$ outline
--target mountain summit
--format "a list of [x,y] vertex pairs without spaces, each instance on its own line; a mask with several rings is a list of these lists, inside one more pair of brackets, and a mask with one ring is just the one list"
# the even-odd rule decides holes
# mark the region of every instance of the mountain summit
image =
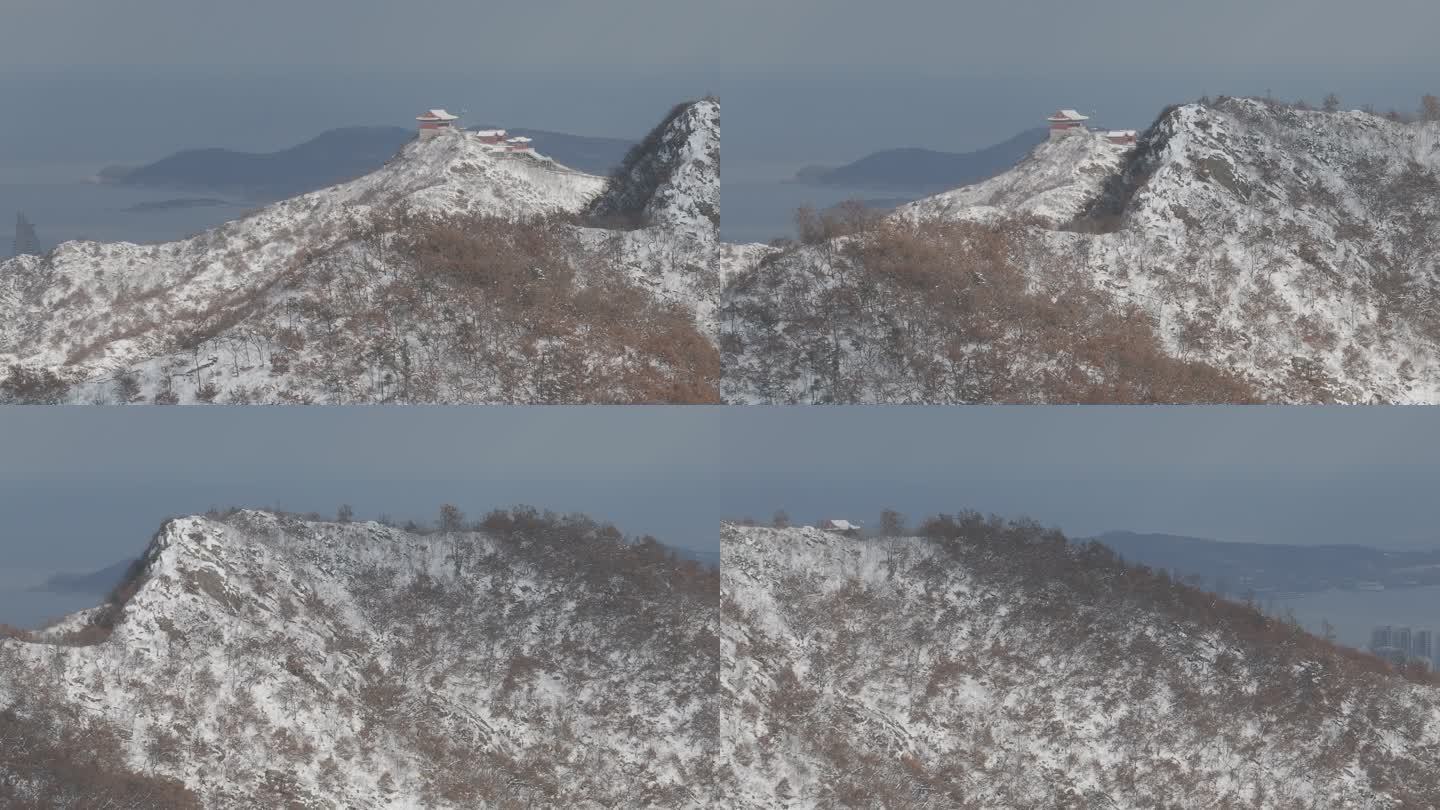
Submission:
[[280,202],[186,240],[155,245],[69,241],[43,257],[24,257],[0,264],[0,400],[108,402],[715,402],[720,365],[705,322],[719,290],[714,227],[706,217],[718,208],[718,104],[705,101],[668,118],[660,138],[638,153],[628,176],[652,178],[643,205],[647,228],[615,230],[584,225],[579,214],[619,181],[579,172],[531,151],[507,151],[475,133],[454,130],[408,143],[382,168],[356,180]]
[[678,105],[632,150],[612,173],[610,184],[587,205],[586,213],[600,221],[614,220],[647,226],[659,225],[668,227],[716,231],[720,220],[720,109],[718,99],[706,98]]
[[160,529],[128,582],[107,607],[75,616],[31,640],[0,640],[0,710],[22,718],[65,718],[70,729],[92,726],[118,736],[126,764],[139,774],[183,783],[208,808],[298,807],[714,807],[720,801],[711,778],[717,719],[715,684],[715,570],[678,560],[657,544],[624,542],[616,531],[587,521],[519,510],[490,515],[481,528],[419,534],[372,523],[329,523],[261,512],[173,519]]
[[[1133,147],[1081,130],[1042,143],[1022,163],[995,178],[908,204],[886,221],[833,222],[795,247],[767,252],[727,290],[727,364],[743,378],[725,380],[727,398],[739,401],[1015,401],[1440,403],[1440,208],[1440,121],[1402,122],[1360,111],[1317,111],[1256,99],[1227,98],[1168,108]],[[813,321],[817,341],[827,329],[838,337],[821,354],[799,345]],[[1001,305],[973,306],[1013,286]]]
[[817,530],[726,527],[722,534],[722,687],[735,703],[724,716],[722,758],[740,782],[732,807],[1082,808],[1228,807],[1431,807],[1440,800],[1432,765],[1440,737],[1440,693],[1427,674],[1409,682],[1376,658],[1337,648],[1295,627],[1122,562],[1102,545],[1071,546],[1060,533],[968,513],[929,520],[917,537],[859,539]]

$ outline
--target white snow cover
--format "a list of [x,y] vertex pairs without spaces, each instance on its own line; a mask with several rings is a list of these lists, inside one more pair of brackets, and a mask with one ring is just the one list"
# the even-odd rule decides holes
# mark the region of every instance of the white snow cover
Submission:
[[61,244],[43,261],[32,257],[0,263],[0,302],[6,305],[5,317],[0,319],[0,364],[23,363],[58,369],[77,348],[96,342],[103,344],[83,366],[97,370],[116,363],[132,363],[149,357],[172,311],[204,308],[229,293],[265,284],[304,254],[333,248],[341,226],[396,205],[407,205],[420,212],[440,214],[481,213],[515,216],[578,210],[604,186],[605,179],[573,170],[540,156],[501,156],[474,135],[457,130],[408,144],[380,170],[353,181],[269,205],[255,213],[181,241],[150,245],[72,241]]
[[1189,104],[1169,112],[1147,136],[1124,180],[1135,189],[1116,232],[1093,235],[1059,232],[1037,233],[1056,260],[1080,265],[1095,275],[1096,283],[1115,290],[1117,305],[1135,305],[1152,315],[1171,352],[1245,373],[1273,398],[1289,401],[1440,403],[1440,348],[1437,315],[1440,199],[1440,122],[1400,123],[1358,111],[1330,113],[1279,108],[1259,101],[1231,99],[1212,106]]
[[1440,798],[1433,765],[1440,734],[1440,692],[1386,675],[1349,676],[1333,659],[1307,661],[1283,672],[1235,628],[1178,619],[1117,579],[1090,593],[1007,560],[1027,553],[1022,545],[946,549],[921,538],[855,539],[810,528],[775,529],[726,526],[722,531],[722,688],[729,699],[722,716],[722,761],[737,777],[736,795],[726,806],[738,808],[833,807],[986,808],[1105,807],[1385,808],[1433,806]]
[[[720,207],[720,102],[715,98],[707,98],[691,103],[669,123],[655,148],[627,176],[614,178],[607,193],[633,202],[634,195],[645,192],[639,216],[647,225],[635,231],[590,229],[587,238],[610,245],[621,264],[635,268],[635,278],[653,289],[660,299],[682,302],[694,310],[700,330],[713,338],[717,330],[714,315],[724,277],[738,262],[732,258],[734,247],[719,241],[718,222]],[[659,182],[649,183],[650,173],[661,174]]]
[[131,768],[180,779],[200,795],[206,808],[305,807],[325,808],[628,807],[715,807],[714,787],[703,779],[715,755],[714,604],[691,594],[622,592],[629,572],[617,571],[609,585],[567,558],[564,548],[545,552],[472,531],[421,536],[375,523],[323,523],[260,512],[241,512],[221,520],[190,516],[166,522],[144,555],[146,573],[107,641],[89,647],[0,640],[0,708],[16,705],[114,725],[127,741]]
[[[379,171],[350,182],[270,205],[249,216],[181,241],[161,244],[66,242],[47,257],[24,257],[0,263],[0,370],[12,364],[52,369],[73,384],[74,401],[104,400],[121,371],[136,375],[140,398],[151,399],[171,377],[214,367],[229,367],[221,387],[261,393],[256,401],[352,401],[351,396],[289,382],[292,375],[271,370],[263,360],[278,349],[267,338],[288,319],[311,316],[288,310],[286,284],[311,284],[313,272],[296,281],[294,273],[316,254],[344,255],[346,234],[375,215],[402,206],[423,215],[487,214],[506,217],[578,212],[608,185],[606,179],[570,169],[534,152],[511,152],[478,134],[455,130],[409,144]],[[702,214],[719,209],[719,106],[716,100],[695,103],[657,146],[669,171],[650,202],[651,226],[634,232],[575,227],[572,231],[604,261],[622,269],[661,300],[692,313],[702,333],[714,334],[711,316],[718,300],[722,258],[715,228]],[[238,323],[220,323],[220,332],[197,347],[183,345],[175,324],[215,318],[205,313],[231,311],[239,301],[249,302]],[[466,381],[457,401],[487,401],[488,380]],[[335,358],[306,357],[302,348],[297,365],[325,365]],[[403,267],[373,267],[373,276],[402,273]],[[189,385],[178,387],[181,403],[194,401]],[[265,319],[264,329],[253,328],[245,319]],[[373,264],[375,255],[355,258]]]
[[[1084,278],[1111,300],[1116,314],[1136,308],[1153,324],[1168,355],[1225,370],[1245,380],[1260,397],[1275,402],[1440,404],[1440,227],[1440,122],[1398,122],[1367,113],[1308,111],[1246,98],[1169,108],[1135,146],[1111,143],[1100,133],[1081,133],[1043,143],[1015,168],[999,176],[902,206],[893,216],[916,222],[947,220],[1003,225],[1014,245],[1013,257],[1037,284],[1057,276]],[[773,271],[815,276],[818,291],[827,289],[818,271],[827,247],[798,249],[771,262],[774,252],[755,254],[751,267],[770,261]],[[762,401],[766,398],[727,381],[726,401]]]
[[1078,215],[1099,193],[1106,179],[1120,169],[1126,149],[1110,142],[1103,134],[1086,132],[1043,142],[1028,157],[1012,170],[985,181],[915,201],[898,208],[896,215],[916,219],[933,217],[985,221],[1001,216],[1033,216],[1053,225],[1064,223]]

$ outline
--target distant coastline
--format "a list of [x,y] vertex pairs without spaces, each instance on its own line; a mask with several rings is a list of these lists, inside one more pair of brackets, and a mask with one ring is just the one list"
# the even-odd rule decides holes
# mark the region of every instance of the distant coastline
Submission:
[[223,199],[207,197],[203,198],[178,198],[155,201],[140,202],[121,209],[128,212],[144,213],[167,211],[181,209],[226,206],[235,206],[239,204]]

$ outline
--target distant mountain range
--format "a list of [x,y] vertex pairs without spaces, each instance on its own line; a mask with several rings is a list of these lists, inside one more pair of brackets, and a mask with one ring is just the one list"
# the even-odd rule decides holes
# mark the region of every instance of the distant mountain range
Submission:
[[1440,584],[1440,550],[1391,551],[1358,545],[1334,545],[1312,546],[1235,542],[1181,536],[1114,531],[1092,538],[1105,544],[1129,561],[1187,576],[1200,576],[1204,587],[1234,596],[1320,591],[1332,588],[1357,589],[1398,588]]
[[100,595],[107,594],[122,581],[135,560],[123,560],[98,571],[83,574],[65,573],[54,575],[32,590],[61,594],[77,594]]
[[[188,149],[139,167],[107,167],[96,178],[102,183],[138,187],[223,193],[258,199],[282,199],[350,180],[377,170],[415,136],[415,130],[399,127],[349,127],[330,130],[294,147],[267,153],[252,153],[220,148]],[[619,164],[634,142],[623,139],[583,136],[540,130],[520,128],[509,130],[511,134],[533,138],[537,150],[563,164],[589,173],[602,174]]]
[[917,148],[899,148],[876,152],[841,167],[808,166],[795,174],[795,182],[817,185],[842,186],[883,190],[933,190],[946,189],[982,181],[1011,168],[1048,137],[1048,130],[1040,128],[1025,131],[1001,143],[972,152],[956,153]]
[[720,564],[721,556],[720,551],[707,551],[685,548],[676,546],[672,548],[681,559],[693,560],[709,567],[718,568]]

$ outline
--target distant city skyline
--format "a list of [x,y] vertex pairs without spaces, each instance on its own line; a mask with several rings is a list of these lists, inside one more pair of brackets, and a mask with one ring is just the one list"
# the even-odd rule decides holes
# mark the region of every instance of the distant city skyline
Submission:
[[1421,662],[1429,669],[1440,669],[1440,651],[1435,644],[1435,630],[1430,627],[1414,627],[1407,625],[1386,625],[1376,626],[1372,632],[1369,651],[1400,665],[1412,662]]

